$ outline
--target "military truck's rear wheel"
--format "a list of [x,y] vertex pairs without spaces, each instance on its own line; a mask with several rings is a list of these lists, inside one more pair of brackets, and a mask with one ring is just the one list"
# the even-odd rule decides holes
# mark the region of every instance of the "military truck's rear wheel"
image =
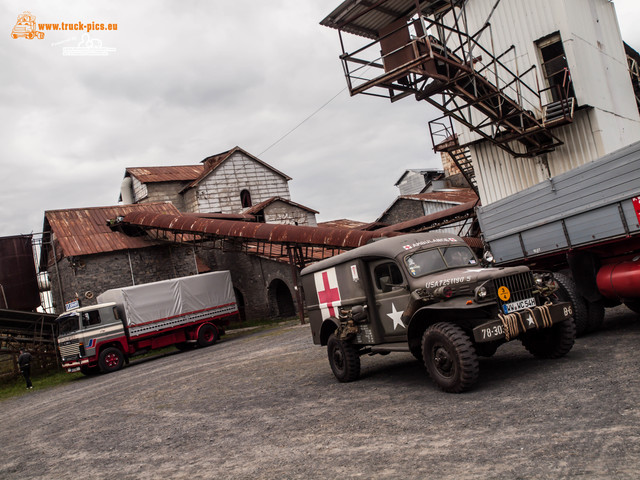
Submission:
[[360,372],[360,358],[358,353],[352,345],[342,341],[333,334],[328,338],[327,349],[328,357],[331,368],[336,378],[341,382],[350,382],[358,379]]
[[422,339],[422,352],[426,368],[431,378],[442,390],[452,393],[460,393],[469,389],[477,380],[479,373],[479,364],[476,351],[468,335],[459,326],[448,323],[437,323],[428,328],[425,332]]
[[540,330],[530,331],[522,337],[521,341],[525,348],[533,355],[538,358],[549,359],[559,358],[567,354],[571,349],[574,343],[576,334],[576,328],[573,318],[568,319],[549,328],[545,328]]
[[124,362],[124,356],[121,350],[114,347],[110,347],[105,349],[100,353],[99,360],[99,364],[100,370],[104,373],[108,373],[113,372],[119,370],[122,366]]

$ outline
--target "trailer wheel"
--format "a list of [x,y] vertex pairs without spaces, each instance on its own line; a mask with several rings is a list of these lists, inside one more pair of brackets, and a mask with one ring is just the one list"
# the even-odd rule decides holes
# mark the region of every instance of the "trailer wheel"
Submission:
[[552,327],[528,332],[521,338],[521,342],[528,351],[537,358],[546,359],[554,359],[559,358],[567,354],[571,349],[575,341],[576,331],[575,322],[571,317],[562,322],[554,325]]
[[203,347],[211,346],[217,342],[218,338],[218,333],[216,329],[213,325],[209,324],[205,324],[200,327],[198,333],[197,342],[198,346]]
[[114,347],[110,347],[105,349],[100,353],[99,360],[99,366],[100,370],[104,373],[108,373],[113,372],[119,370],[122,366],[124,362],[124,356],[122,352],[118,348]]
[[350,344],[342,341],[333,334],[328,338],[327,348],[327,352],[330,365],[335,377],[341,382],[350,382],[358,379],[360,374],[360,358],[358,353],[354,347]]
[[431,326],[425,331],[422,341],[422,352],[427,371],[432,379],[442,390],[452,393],[460,393],[467,390],[477,381],[479,373],[479,365],[477,353],[469,337],[459,326],[448,323],[438,323]]
[[573,307],[576,332],[576,336],[580,336],[586,332],[589,326],[589,314],[587,302],[578,292],[575,282],[569,277],[560,273],[553,273],[553,276],[558,283],[559,287],[555,294],[560,301],[567,301],[572,303]]

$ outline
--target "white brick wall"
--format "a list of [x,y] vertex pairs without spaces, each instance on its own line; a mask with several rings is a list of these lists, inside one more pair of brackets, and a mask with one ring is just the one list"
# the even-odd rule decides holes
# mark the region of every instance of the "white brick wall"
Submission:
[[278,196],[290,200],[290,195],[287,180],[259,163],[238,151],[201,181],[196,188],[195,199],[197,206],[190,200],[185,200],[187,211],[202,212],[200,213],[218,212],[230,214],[239,213],[243,210],[240,198],[240,192],[245,189],[250,192],[253,206],[272,197]]

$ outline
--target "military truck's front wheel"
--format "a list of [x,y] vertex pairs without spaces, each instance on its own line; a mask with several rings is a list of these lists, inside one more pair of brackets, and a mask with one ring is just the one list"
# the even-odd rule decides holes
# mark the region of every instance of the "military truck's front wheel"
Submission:
[[468,335],[459,326],[448,323],[437,323],[428,328],[425,332],[422,339],[422,352],[426,368],[431,378],[442,390],[452,393],[460,393],[469,389],[477,380],[479,373],[479,364],[476,351]]
[[328,338],[327,349],[328,357],[331,368],[336,378],[341,382],[350,382],[358,379],[360,372],[360,358],[358,353],[352,345],[342,341],[333,334]]

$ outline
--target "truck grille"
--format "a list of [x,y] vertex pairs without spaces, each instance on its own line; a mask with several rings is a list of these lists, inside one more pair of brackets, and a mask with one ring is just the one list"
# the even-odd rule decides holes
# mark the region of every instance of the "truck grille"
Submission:
[[533,292],[535,285],[532,272],[529,271],[493,280],[493,286],[497,295],[501,286],[508,288],[510,295],[509,299],[505,301],[502,300],[498,294],[496,297],[500,310],[503,310],[502,306],[507,303],[512,303],[531,298],[536,298],[536,304],[540,303]]
[[60,354],[63,359],[71,357],[78,357],[80,352],[79,351],[79,344],[77,341],[72,343],[61,345],[59,346]]

